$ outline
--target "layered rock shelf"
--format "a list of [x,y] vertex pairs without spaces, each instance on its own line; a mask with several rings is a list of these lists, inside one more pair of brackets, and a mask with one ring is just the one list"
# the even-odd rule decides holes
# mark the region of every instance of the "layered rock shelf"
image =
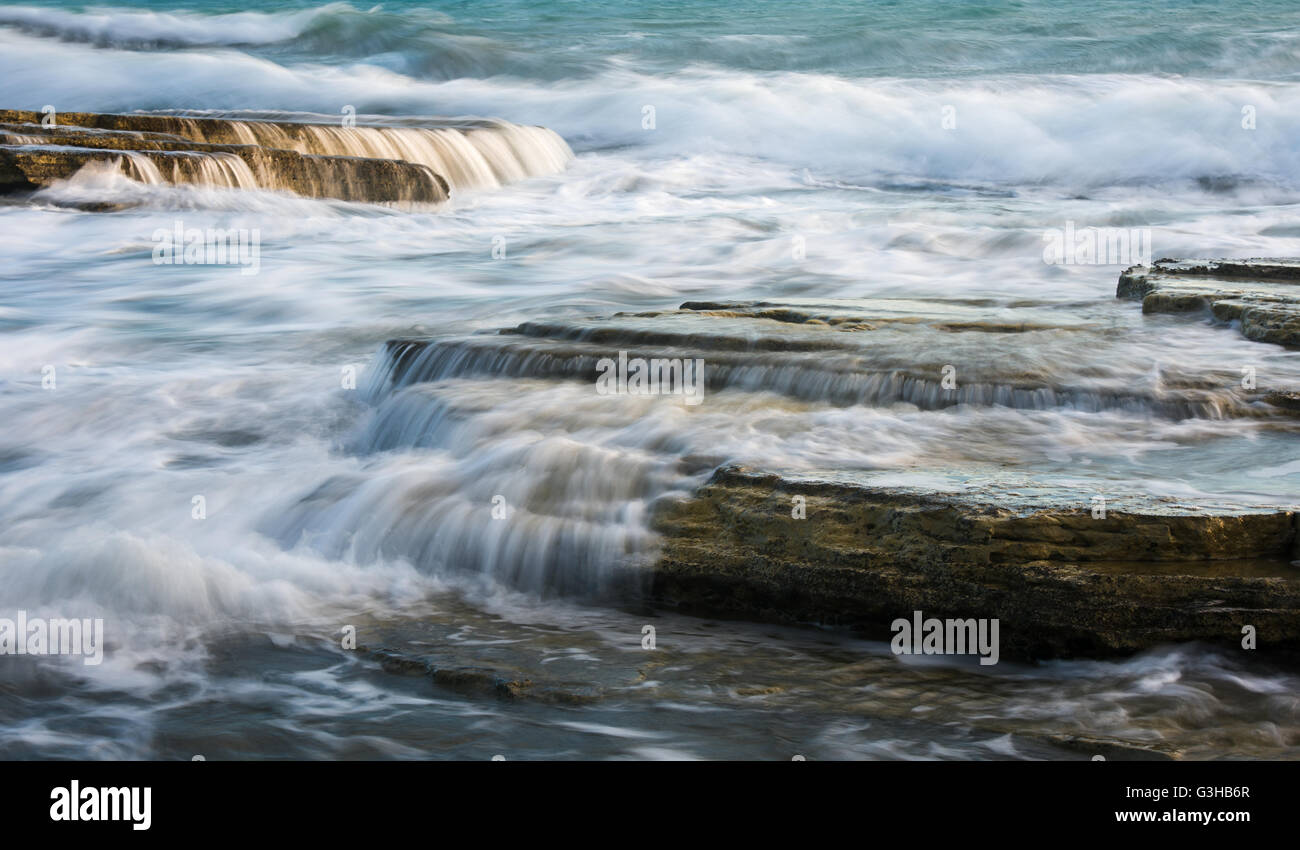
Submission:
[[320,123],[141,114],[58,113],[47,127],[40,113],[0,109],[0,193],[30,192],[69,178],[92,162],[115,166],[128,176],[149,184],[190,184],[226,188],[288,191],[305,197],[376,203],[441,203],[456,189],[494,187],[517,179],[560,171],[572,155],[564,141],[550,130],[495,121],[444,121],[435,126],[343,126]]
[[[1142,499],[1099,517],[1085,505],[1046,504],[988,492],[976,496],[926,493],[814,479],[795,479],[738,467],[721,468],[693,497],[665,504],[654,520],[666,543],[652,573],[655,599],[687,610],[769,620],[840,624],[887,641],[891,621],[921,609],[927,617],[998,618],[1004,656],[1024,658],[1121,655],[1169,642],[1202,641],[1240,648],[1245,626],[1253,626],[1261,646],[1289,654],[1300,649],[1300,570],[1288,563],[1297,558],[1297,513],[1283,510],[1202,511]],[[796,496],[802,501],[802,517],[792,517]]]
[[[926,617],[1000,620],[1003,658],[1098,657],[1131,653],[1170,643],[1200,640],[1240,652],[1249,634],[1263,653],[1300,658],[1300,507],[1285,461],[1295,458],[1297,369],[1287,361],[1273,362],[1253,388],[1243,387],[1237,364],[1217,351],[1114,310],[1114,305],[878,298],[847,301],[686,302],[675,309],[529,321],[486,333],[389,340],[370,375],[369,395],[381,408],[364,444],[367,451],[440,443],[431,436],[443,423],[478,417],[463,388],[517,380],[538,394],[553,383],[595,382],[602,358],[702,360],[707,394],[668,439],[691,489],[655,500],[649,521],[659,543],[639,573],[651,601],[695,613],[768,621],[840,625],[888,641],[893,621],[923,610]],[[1293,264],[1279,262],[1205,285],[1206,274],[1175,275],[1163,260],[1158,272],[1127,272],[1128,287],[1160,296],[1179,279],[1196,282],[1196,298],[1229,299],[1228,282],[1241,281],[1240,292],[1258,293],[1259,279],[1287,288]],[[844,439],[840,425],[857,409],[866,435],[883,425],[884,460],[849,469],[818,467],[817,440]],[[774,431],[803,448],[738,462],[731,452],[768,434],[756,409],[770,415]],[[537,497],[532,515],[564,517],[573,504]],[[749,417],[750,428],[727,433],[727,410]],[[870,457],[878,448],[864,437],[862,453]],[[915,460],[895,461],[893,446]],[[690,416],[708,419],[696,433]]]
[[425,167],[399,161],[345,157],[308,156],[289,151],[245,145],[222,146],[154,140],[132,140],[135,149],[118,147],[122,139],[97,135],[78,140],[79,144],[0,146],[0,192],[32,191],[71,177],[90,163],[117,163],[126,175],[150,184],[188,184],[244,189],[276,189],[311,198],[331,198],[345,201],[438,203],[449,198],[445,181]]
[[1289,259],[1231,260],[1179,260],[1161,259],[1148,266],[1133,266],[1120,275],[1116,297],[1141,300],[1143,313],[1208,313],[1220,321],[1237,323],[1243,335],[1249,339],[1300,348],[1300,261]]

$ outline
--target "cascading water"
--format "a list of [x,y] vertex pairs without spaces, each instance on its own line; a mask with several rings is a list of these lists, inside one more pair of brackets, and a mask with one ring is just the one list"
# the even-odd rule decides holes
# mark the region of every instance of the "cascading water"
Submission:
[[247,164],[236,155],[225,153],[187,154],[170,158],[172,169],[170,182],[178,184],[192,184],[220,188],[251,190],[261,187],[278,188],[273,182],[260,181]]
[[[335,127],[308,124],[291,135],[281,126],[267,123],[231,121],[231,129],[247,143],[286,148],[303,153],[396,159],[425,165],[446,178],[454,189],[498,188],[505,183],[560,172],[572,157],[572,152],[557,133],[542,127],[520,127],[503,121],[466,131],[452,128],[429,129],[419,128]],[[196,135],[204,132],[201,127],[195,130]]]
[[29,112],[3,111],[9,129],[0,132],[6,142],[15,146],[59,144],[73,149],[114,150],[131,154],[130,160],[153,159],[174,182],[224,188],[285,190],[312,197],[330,197],[351,200],[438,202],[446,199],[449,190],[496,189],[507,183],[561,172],[574,156],[565,141],[547,128],[517,126],[504,121],[480,120],[445,127],[346,127],[317,124],[191,117],[151,114],[122,116],[78,113],[64,114],[62,121],[38,134],[27,130],[38,126],[38,115]]
[[[147,185],[162,185],[168,182],[154,161],[144,154],[137,152],[125,151],[120,164],[123,172],[132,178]],[[191,182],[187,180],[177,180],[173,182]],[[174,177],[177,172],[173,172]]]
[[574,155],[558,133],[543,127],[518,126],[504,121],[479,121],[475,127],[414,128],[410,127],[327,126],[322,124],[206,119],[177,119],[177,126],[187,138],[204,143],[237,143],[290,150],[305,154],[364,157],[398,160],[424,165],[447,179],[453,189],[498,188],[505,183],[561,172]]

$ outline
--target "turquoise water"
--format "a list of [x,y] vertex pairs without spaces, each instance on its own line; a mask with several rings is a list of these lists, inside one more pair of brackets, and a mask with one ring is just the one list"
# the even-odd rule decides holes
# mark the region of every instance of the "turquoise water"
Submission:
[[1295,79],[1297,8],[1288,2],[1100,2],[1071,6],[1048,2],[812,2],[793,9],[781,2],[605,2],[487,2],[458,3],[392,2],[377,4],[135,2],[114,4],[107,14],[76,14],[87,4],[67,3],[17,7],[6,16],[33,32],[66,34],[105,46],[183,46],[229,44],[269,58],[343,64],[357,60],[423,79],[480,78],[506,74],[525,78],[578,79],[617,69],[662,75],[696,65],[752,72],[804,72],[854,77],[965,78],[984,75],[1133,73],[1269,80]]
[[[0,5],[0,107],[70,111],[190,110],[337,120],[347,105],[371,121],[469,115],[545,125],[560,133],[576,155],[563,172],[456,195],[446,208],[413,210],[83,176],[0,211],[0,617],[16,609],[105,618],[110,650],[102,668],[30,659],[0,663],[0,755],[15,757],[785,758],[1080,757],[1138,749],[1196,757],[1296,757],[1300,731],[1294,675],[1194,646],[1169,647],[1126,661],[983,667],[902,664],[883,647],[833,632],[720,623],[554,598],[653,546],[645,517],[656,499],[691,489],[724,461],[892,481],[1013,479],[1013,486],[1199,503],[1294,506],[1300,493],[1300,433],[1277,418],[1162,413],[1181,376],[1213,383],[1220,402],[1248,364],[1265,388],[1300,384],[1300,357],[1196,317],[1149,317],[1113,297],[1120,266],[1044,265],[1043,231],[1067,225],[1151,229],[1154,256],[1297,256],[1300,236],[1300,8],[1291,3],[568,3],[198,4]],[[1009,370],[1082,400],[1043,408],[856,403],[737,382],[693,409],[636,402],[613,406],[581,385],[536,375],[449,374],[401,392],[372,386],[388,339],[434,339],[454,347],[517,323],[671,309],[690,299],[828,301],[877,314],[1042,323],[1037,335],[882,331],[880,368]],[[364,643],[446,668],[479,667],[544,683],[555,700],[519,703],[384,672],[378,659],[338,648],[340,626],[356,624]],[[261,270],[152,265],[150,234],[182,220],[188,227],[258,228]],[[499,493],[533,512],[505,533],[482,522]],[[648,659],[639,645],[643,624],[657,623],[661,655]],[[1093,410],[1088,400],[1118,394],[1140,401]],[[340,388],[341,368],[355,368],[363,393]],[[118,213],[84,212],[84,201],[123,203]],[[41,390],[44,366],[57,367],[58,389]],[[193,496],[205,496],[206,519],[192,519]]]

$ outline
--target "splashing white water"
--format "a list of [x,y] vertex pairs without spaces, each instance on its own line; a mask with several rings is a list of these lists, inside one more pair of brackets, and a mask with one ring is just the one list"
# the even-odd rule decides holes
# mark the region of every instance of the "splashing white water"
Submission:
[[[485,125],[466,130],[457,128],[349,127],[308,124],[298,126],[252,121],[230,121],[228,127],[241,143],[288,149],[307,154],[395,159],[425,165],[448,180],[453,189],[499,188],[503,184],[562,171],[574,155],[560,135],[544,127],[515,125],[504,121],[481,122]],[[189,122],[193,140],[207,142],[223,139],[228,128],[218,125],[219,135],[215,140],[209,132],[207,122]]]

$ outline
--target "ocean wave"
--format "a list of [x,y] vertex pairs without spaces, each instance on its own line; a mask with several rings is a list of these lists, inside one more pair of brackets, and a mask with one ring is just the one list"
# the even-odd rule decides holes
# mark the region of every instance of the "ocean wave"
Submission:
[[578,22],[518,0],[484,0],[460,19],[404,0],[366,8],[338,1],[312,8],[290,7],[254,12],[151,11],[128,7],[99,6],[78,10],[21,5],[0,10],[0,24],[35,35],[107,47],[158,48],[223,45],[291,51],[302,61],[367,60],[413,76],[432,79],[513,74],[552,79],[588,77],[621,67],[659,74],[690,66],[757,72],[789,71],[864,76],[909,75],[942,78],[954,75],[1049,74],[1068,68],[1075,73],[1158,73],[1295,80],[1300,59],[1300,40],[1295,37],[1295,8],[1276,3],[1263,27],[1257,3],[1242,9],[1221,8],[1197,26],[1172,33],[1137,3],[1117,2],[1084,13],[1047,3],[1025,14],[1024,4],[1003,7],[908,3],[886,7],[828,1],[793,19],[759,3],[738,16],[702,6],[693,10],[696,25],[684,31],[662,10],[639,10],[632,19],[618,6],[587,11]]
[[[0,7],[0,26],[32,37],[103,48],[158,51],[202,47],[274,50],[278,54],[290,53],[300,61],[336,62],[362,60],[419,78],[448,79],[463,75],[486,76],[502,73],[545,74],[558,66],[554,57],[531,55],[505,40],[477,33],[456,31],[449,17],[433,10],[419,9],[390,12],[379,5],[363,11],[344,3],[332,3],[316,8],[274,12],[240,12],[212,14],[181,10],[161,12],[119,8],[98,8],[82,11],[26,6]],[[575,70],[588,63],[579,62],[568,69]]]
[[0,26],[6,26],[35,35],[116,47],[238,45],[262,45],[285,41],[301,34],[320,19],[352,10],[345,4],[331,4],[319,8],[287,13],[239,12],[214,15],[187,11],[158,12],[118,8],[95,8],[81,11],[29,6],[0,6]]
[[[974,80],[856,79],[805,73],[760,74],[693,67],[658,77],[620,68],[591,79],[557,83],[519,78],[422,80],[373,65],[284,64],[228,49],[151,53],[95,48],[0,31],[0,101],[15,106],[105,110],[202,108],[231,110],[286,109],[336,114],[347,104],[364,113],[399,115],[495,115],[556,130],[578,151],[628,146],[667,156],[709,154],[765,160],[812,173],[816,178],[874,185],[912,178],[992,185],[1059,185],[1086,187],[1201,179],[1207,188],[1256,182],[1295,186],[1300,166],[1300,84],[1210,80],[1134,75],[1007,77]],[[50,66],[69,69],[58,76],[47,73]]]

